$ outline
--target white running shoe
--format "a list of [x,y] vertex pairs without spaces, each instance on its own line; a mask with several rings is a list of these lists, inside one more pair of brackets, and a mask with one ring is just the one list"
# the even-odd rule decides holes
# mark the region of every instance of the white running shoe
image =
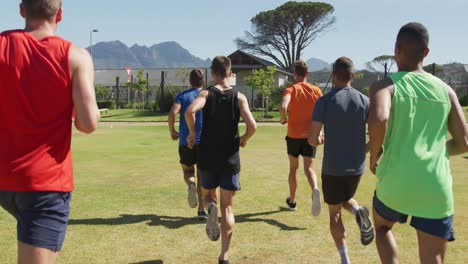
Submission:
[[188,189],[188,203],[191,208],[194,208],[198,206],[197,188],[195,183],[190,183]]
[[313,217],[314,216],[319,216],[321,211],[320,191],[318,188],[317,188],[313,190],[312,195],[312,209],[311,209]]
[[221,234],[220,227],[218,221],[218,209],[216,204],[214,203],[213,203],[208,206],[208,216],[206,226],[206,233],[209,239],[213,241],[217,241],[220,237],[220,232]]

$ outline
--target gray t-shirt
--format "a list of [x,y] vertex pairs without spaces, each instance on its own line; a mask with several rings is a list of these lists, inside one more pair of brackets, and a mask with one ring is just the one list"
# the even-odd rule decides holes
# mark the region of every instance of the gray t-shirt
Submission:
[[366,126],[369,109],[369,99],[364,95],[352,87],[334,88],[328,93],[323,96],[316,102],[313,114],[313,120],[324,124],[325,135],[324,154],[322,169],[322,174],[335,176],[360,175],[364,172],[365,167],[366,149]]

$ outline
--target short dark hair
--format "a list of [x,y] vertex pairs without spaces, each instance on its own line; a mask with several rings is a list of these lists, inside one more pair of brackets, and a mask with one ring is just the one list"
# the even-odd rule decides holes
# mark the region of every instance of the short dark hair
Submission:
[[26,18],[37,19],[50,19],[54,17],[62,6],[62,0],[22,0],[21,3],[23,7],[25,12]]
[[231,69],[231,61],[228,57],[224,56],[218,56],[214,58],[212,62],[211,69],[215,75],[223,78],[227,78]]
[[416,22],[412,22],[403,26],[399,31],[397,38],[397,44],[400,48],[405,56],[407,58],[413,62],[419,62],[423,60],[427,49],[429,44],[429,34],[425,26],[420,23]]
[[299,60],[294,63],[294,73],[299,76],[304,77],[307,75],[308,71],[308,67],[307,63],[302,60]]
[[192,70],[189,77],[191,86],[194,87],[201,87],[205,85],[205,81],[204,72],[200,69],[196,69]]
[[346,57],[340,57],[335,61],[333,69],[333,73],[339,81],[349,81],[353,78],[354,70],[354,66],[352,60]]

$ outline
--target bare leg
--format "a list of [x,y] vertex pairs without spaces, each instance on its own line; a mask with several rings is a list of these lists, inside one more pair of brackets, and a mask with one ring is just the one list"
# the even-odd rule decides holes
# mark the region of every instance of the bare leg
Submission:
[[202,188],[203,198],[204,204],[206,209],[212,203],[217,203],[217,198],[216,189],[206,189]]
[[310,157],[303,157],[304,165],[304,172],[308,180],[310,187],[312,191],[312,206],[311,211],[314,216],[318,216],[319,215],[321,211],[320,192],[318,188],[317,176],[314,170],[313,169],[313,161],[314,159]]
[[357,201],[353,198],[349,199],[349,200],[342,203],[343,208],[350,212],[351,213],[353,213],[353,207],[355,208],[359,208],[359,205]]
[[340,255],[341,261],[342,264],[346,264],[350,263],[349,255],[347,251],[345,239],[346,235],[344,226],[342,222],[341,213],[341,204],[336,205],[329,205],[329,214],[330,228],[330,232],[335,243],[337,249]]
[[203,195],[201,184],[201,174],[197,167],[197,185],[198,203],[198,211],[203,211],[205,207],[204,208]]
[[221,253],[218,259],[224,260],[228,260],[229,258],[228,252],[232,236],[235,220],[233,208],[234,206],[234,199],[235,191],[230,191],[221,189],[221,222],[222,244]]
[[417,230],[417,235],[418,239],[420,260],[424,264],[443,264],[444,262],[445,253],[447,249],[448,244],[448,240],[443,238],[438,237],[425,233],[421,231]]
[[384,219],[377,213],[374,208],[373,212],[373,216],[375,229],[377,250],[378,250],[379,256],[382,264],[396,264],[400,263],[399,260],[399,253],[397,243],[393,235],[391,230],[395,223],[396,222],[391,222]]
[[288,155],[289,159],[290,169],[289,174],[289,178],[290,202],[293,203],[296,201],[297,181],[297,172],[299,165],[299,159],[290,155]]
[[181,164],[182,168],[184,177],[184,180],[186,183],[188,187],[191,183],[195,183],[195,167],[193,166],[188,166]]
[[337,248],[338,249],[346,245],[345,240],[345,229],[342,222],[341,215],[341,205],[328,205],[329,209],[330,231],[333,239]]
[[310,157],[303,157],[304,165],[304,172],[308,180],[311,190],[319,188],[318,187],[317,176],[314,170],[313,169],[313,161],[314,159]]
[[49,249],[41,248],[32,246],[18,241],[18,264],[55,264],[59,252],[55,252]]

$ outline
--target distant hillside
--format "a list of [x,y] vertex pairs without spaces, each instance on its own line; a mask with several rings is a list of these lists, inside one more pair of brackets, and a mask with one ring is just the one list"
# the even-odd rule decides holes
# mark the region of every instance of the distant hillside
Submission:
[[[451,84],[452,87],[456,90],[463,89],[464,85],[468,84],[468,74],[464,64],[456,63],[441,65],[442,71],[436,73],[436,76],[440,78],[444,81]],[[353,82],[353,87],[359,90],[369,87],[375,82],[383,78],[383,73],[379,72],[373,72],[366,70],[361,70],[356,73],[356,77]],[[326,83],[329,79],[331,74],[331,70],[321,70],[319,71],[313,71],[309,79],[311,82],[319,84]],[[332,87],[330,83],[328,87]]]
[[452,63],[448,64],[442,65],[442,72],[438,73],[437,72],[437,76],[447,82],[453,83],[456,82],[468,83],[468,70],[465,66],[464,64],[458,63]]
[[140,46],[136,44],[129,48],[123,43],[119,41],[113,41],[109,42],[100,42],[93,46],[93,57],[96,69],[121,69],[125,67],[140,68],[171,68],[194,67],[209,67],[211,60],[209,59],[203,60],[193,55],[187,50],[174,41],[159,43],[150,47]]
[[307,60],[307,64],[309,65],[309,70],[310,72],[319,71],[326,69],[329,70],[331,66],[331,64],[322,60],[315,58],[309,58],[311,59]]

